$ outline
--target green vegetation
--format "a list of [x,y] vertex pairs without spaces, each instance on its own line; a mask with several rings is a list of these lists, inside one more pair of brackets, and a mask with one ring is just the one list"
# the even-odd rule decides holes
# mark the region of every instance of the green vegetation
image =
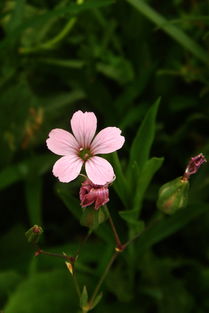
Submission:
[[[182,175],[190,158],[202,152],[209,161],[209,6],[207,0],[172,0],[168,1],[140,0],[8,0],[0,2],[0,134],[0,185],[1,195],[0,228],[0,313],[56,313],[67,312],[80,313],[79,305],[87,307],[97,284],[112,256],[114,262],[92,302],[93,312],[123,313],[209,313],[209,204],[209,170],[207,162],[191,177],[187,206],[178,210],[172,207],[172,214],[167,215],[159,211],[156,204],[160,187]],[[91,207],[84,214],[80,206],[79,193],[82,177],[68,184],[59,183],[52,173],[52,166],[58,158],[47,149],[46,140],[52,128],[62,128],[70,131],[70,119],[76,110],[94,112],[98,119],[98,130],[111,125],[119,127],[126,139],[123,149],[106,156],[113,166],[117,177],[110,189],[109,210],[122,242],[133,241],[122,251],[113,255],[115,243],[108,220],[108,213],[103,206],[98,217],[94,210],[94,229],[85,244],[81,245],[88,231],[85,215],[91,214]],[[40,240],[40,247],[50,253],[60,253],[64,259],[42,255],[33,256],[38,248],[27,242],[24,233],[34,225],[41,225],[44,231]],[[71,256],[76,256],[79,248],[80,252],[75,265],[81,292],[79,300],[76,294],[75,282],[66,266],[63,252]]]

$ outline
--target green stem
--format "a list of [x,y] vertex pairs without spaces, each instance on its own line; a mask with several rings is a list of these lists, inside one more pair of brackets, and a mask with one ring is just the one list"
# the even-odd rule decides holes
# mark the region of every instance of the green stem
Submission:
[[89,238],[92,232],[90,229],[87,234],[84,238],[83,240],[80,244],[80,245],[77,250],[75,255],[78,256],[80,253],[81,249],[85,244]]
[[76,20],[77,22],[77,17],[74,17],[70,19],[60,33],[53,38],[48,41],[40,46],[44,49],[50,49],[56,44],[60,42],[71,30],[75,24]]
[[105,269],[103,274],[100,279],[95,289],[89,302],[89,307],[91,310],[91,307],[94,303],[94,301],[99,291],[101,286],[105,279],[112,265],[119,253],[119,252],[116,251],[112,256]]
[[[75,24],[77,20],[77,17],[72,17],[67,23],[64,27],[59,34],[58,34],[53,38],[44,43],[41,44],[35,47],[21,48],[20,47],[20,52],[21,54],[25,54],[41,50],[48,49],[52,49],[54,45],[55,45],[58,43],[71,31]],[[83,0],[77,0],[77,4],[79,5],[83,3],[85,1]]]
[[[141,233],[138,234],[134,237],[128,241],[124,244],[121,244],[121,242],[117,232],[113,221],[110,215],[110,213],[109,216],[109,220],[113,231],[117,246],[118,250],[116,250],[114,254],[112,256],[105,269],[103,274],[100,279],[95,289],[89,302],[89,310],[90,310],[97,296],[101,286],[103,283],[113,263],[119,254],[121,252],[128,246],[136,240],[141,234]],[[108,212],[109,213],[107,206],[105,205],[106,208]]]
[[79,284],[77,279],[77,275],[75,269],[74,270],[72,276],[73,276],[73,280],[75,287],[79,300],[80,300],[81,294],[81,292]]
[[113,232],[114,237],[116,242],[116,249],[119,249],[117,250],[122,251],[124,248],[123,244],[122,244],[117,231],[112,218],[111,216],[108,208],[107,205],[104,205],[104,206],[106,209],[108,213],[110,225]]
[[200,60],[203,61],[208,67],[209,63],[208,52],[203,49],[200,45],[191,38],[183,31],[181,29],[174,25],[169,23],[169,20],[168,20],[162,15],[155,10],[147,3],[149,1],[137,0],[125,0],[129,3],[137,10],[142,14],[145,16],[154,23],[165,32],[172,38],[182,45],[183,47],[189,51]]
[[41,254],[54,257],[58,257],[66,260],[67,261],[71,263],[73,270],[72,275],[74,284],[77,294],[80,300],[81,293],[79,284],[77,278],[76,271],[74,265],[76,259],[75,257],[71,257],[64,254],[53,253],[39,249],[38,249],[36,253],[34,254],[37,256]]

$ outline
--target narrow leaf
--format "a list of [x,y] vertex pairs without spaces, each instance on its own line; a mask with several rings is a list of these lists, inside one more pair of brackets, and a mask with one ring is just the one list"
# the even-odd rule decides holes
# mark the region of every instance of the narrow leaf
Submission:
[[130,200],[129,202],[130,196],[130,187],[126,178],[125,177],[124,172],[122,168],[120,160],[119,160],[117,152],[115,152],[109,157],[111,158],[111,162],[113,165],[116,176],[116,180],[113,182],[113,186],[117,193],[119,197],[127,209],[130,208]]
[[85,308],[87,306],[88,302],[88,294],[86,286],[84,286],[83,289],[80,299],[80,306],[81,308]]
[[95,308],[99,303],[101,300],[103,295],[102,291],[101,293],[97,295],[91,307],[91,309]]
[[184,209],[169,217],[164,217],[163,219],[158,222],[156,222],[153,226],[148,228],[141,236],[137,241],[137,249],[138,253],[143,254],[147,248],[151,247],[154,244],[162,240],[167,237],[176,232],[187,224],[195,218],[196,218],[200,215],[206,213],[204,212],[208,212],[208,204],[204,204],[200,203],[202,204],[194,204]]
[[131,148],[130,156],[129,171],[133,169],[135,165],[136,166],[138,170],[138,174],[139,174],[143,167],[146,161],[148,160],[150,151],[154,138],[156,126],[155,122],[158,109],[160,101],[160,99],[158,99],[149,110],[146,115],[143,121],[138,130],[136,137],[135,137],[133,142]]
[[144,229],[145,226],[144,221],[140,220],[137,220],[136,216],[138,212],[137,212],[133,210],[128,210],[124,211],[120,211],[119,214],[128,224],[131,231],[130,233],[131,235],[130,239],[136,235],[137,234],[138,234],[145,230]]
[[48,21],[53,18],[62,16],[66,14],[73,16],[82,12],[86,10],[93,9],[110,5],[114,3],[114,1],[110,0],[91,0],[79,5],[78,4],[72,3],[70,5],[66,6],[63,8],[58,8],[47,12],[39,16],[36,16],[33,18],[28,19],[28,20],[21,24],[0,43],[0,49],[6,46],[10,41],[11,40],[16,39],[21,33],[27,29],[35,26]]
[[24,16],[26,4],[26,0],[16,0],[14,3],[14,8],[12,12],[11,17],[8,24],[9,24],[8,27],[9,32],[13,32],[18,25],[20,25]]
[[148,4],[141,0],[127,0],[130,4],[134,6],[137,10],[148,18],[169,35],[178,42],[186,49],[199,59],[208,65],[209,65],[209,60],[208,53],[197,43],[186,34],[179,28],[174,25],[170,24],[169,21],[157,12]]
[[138,179],[137,187],[134,199],[133,205],[133,209],[137,214],[136,213],[136,218],[138,217],[141,209],[142,203],[143,198],[146,191],[153,177],[160,167],[161,167],[164,160],[164,158],[158,158],[154,157],[146,162],[142,170],[141,174]]

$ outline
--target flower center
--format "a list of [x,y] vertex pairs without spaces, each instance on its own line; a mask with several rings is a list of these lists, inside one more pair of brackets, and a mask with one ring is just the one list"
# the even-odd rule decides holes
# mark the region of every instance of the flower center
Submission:
[[92,154],[90,150],[90,149],[81,148],[80,147],[79,152],[78,154],[81,159],[85,161],[89,159],[91,156],[92,158]]

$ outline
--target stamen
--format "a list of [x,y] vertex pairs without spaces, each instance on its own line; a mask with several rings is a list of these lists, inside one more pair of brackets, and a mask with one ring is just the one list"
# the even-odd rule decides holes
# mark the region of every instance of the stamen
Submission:
[[85,161],[89,159],[92,155],[89,149],[86,149],[81,147],[79,150],[78,155],[83,161]]

